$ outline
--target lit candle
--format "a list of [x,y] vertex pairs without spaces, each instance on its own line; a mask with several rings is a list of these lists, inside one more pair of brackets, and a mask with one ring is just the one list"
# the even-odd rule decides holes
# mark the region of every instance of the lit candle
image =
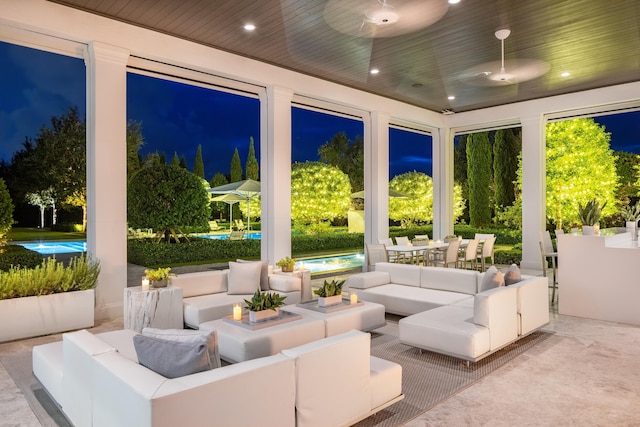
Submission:
[[433,245],[434,244],[434,240],[430,240],[429,243],[429,245]]
[[239,304],[235,304],[233,307],[233,319],[237,321],[243,320],[242,319],[242,309],[240,305]]
[[144,291],[148,291],[150,287],[150,283],[149,279],[145,278],[143,278],[142,281],[142,290]]
[[442,243],[440,239],[439,238],[436,242],[437,244],[441,244]]
[[462,241],[462,236],[458,236],[458,241]]
[[300,262],[299,266],[299,270],[302,271],[304,270],[304,266],[303,262]]
[[358,300],[358,295],[355,293],[351,293],[350,296],[350,303],[353,304],[357,304]]
[[274,273],[274,269],[273,265],[268,265],[268,274],[271,275]]

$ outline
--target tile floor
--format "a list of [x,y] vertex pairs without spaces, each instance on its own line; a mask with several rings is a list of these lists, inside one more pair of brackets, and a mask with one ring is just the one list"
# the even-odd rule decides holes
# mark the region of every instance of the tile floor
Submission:
[[[405,427],[440,426],[607,426],[640,426],[640,327],[558,315],[555,304],[551,309],[551,322],[545,329],[556,331],[555,335],[468,388],[451,397],[434,408],[406,424]],[[0,426],[41,426],[15,384],[0,363]],[[0,355],[26,351],[35,345],[60,339],[58,335],[49,336],[0,344]],[[115,319],[96,326],[97,332],[122,327],[122,319]]]

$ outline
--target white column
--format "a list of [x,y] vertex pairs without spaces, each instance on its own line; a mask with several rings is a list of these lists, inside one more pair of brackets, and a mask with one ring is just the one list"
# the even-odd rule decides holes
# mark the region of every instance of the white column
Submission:
[[546,122],[541,114],[531,117],[522,118],[522,150],[523,162],[522,197],[523,201],[522,210],[522,234],[523,246],[521,267],[531,269],[542,269],[539,243],[539,232],[544,229],[546,221],[546,173],[545,158],[546,152],[545,129]]
[[283,257],[291,255],[291,125],[291,102],[293,95],[293,91],[289,89],[270,85],[261,96],[261,196],[262,206],[261,229],[262,236],[261,251],[261,258],[273,264]]
[[453,185],[454,181],[453,174],[453,134],[448,127],[436,130],[432,133],[433,155],[433,234],[432,238],[441,239],[450,234],[453,234]]
[[382,112],[372,112],[370,120],[365,120],[364,126],[365,198],[365,243],[377,243],[379,238],[384,238],[388,237],[389,220],[388,211],[389,156],[389,127],[390,115]]
[[129,50],[94,41],[89,44],[85,61],[87,68],[87,203],[88,207],[87,248],[89,254],[99,260],[101,269],[96,292],[96,319],[112,318],[123,316],[123,289],[127,286],[126,185],[126,66],[129,55]]

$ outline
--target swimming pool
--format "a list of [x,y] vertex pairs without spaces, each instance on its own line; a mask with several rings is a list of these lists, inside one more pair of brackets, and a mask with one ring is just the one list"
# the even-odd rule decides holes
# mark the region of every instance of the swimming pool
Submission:
[[[198,237],[209,239],[216,240],[225,240],[229,238],[229,234],[211,234],[209,235],[202,235]],[[245,233],[244,238],[253,239],[261,239],[261,232],[247,232],[249,233]]]
[[354,254],[316,258],[301,259],[295,262],[295,266],[296,270],[302,266],[310,270],[312,274],[326,273],[339,270],[344,270],[360,268],[364,265],[364,253],[357,253],[359,254]]
[[67,253],[79,253],[86,252],[87,248],[86,241],[62,241],[58,242],[50,242],[28,243],[20,243],[20,245],[26,248],[37,252],[43,255],[47,255]]

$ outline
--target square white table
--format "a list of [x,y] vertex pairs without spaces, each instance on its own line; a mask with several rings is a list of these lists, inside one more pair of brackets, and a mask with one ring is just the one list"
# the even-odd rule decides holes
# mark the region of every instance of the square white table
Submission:
[[[295,305],[286,306],[286,310],[300,314],[306,317],[314,317],[323,320],[325,325],[325,336],[327,337],[340,334],[354,329],[364,331],[370,331],[381,327],[386,324],[384,305],[371,302],[365,302],[361,301],[357,306],[351,307],[347,305],[336,311],[325,313],[304,307],[307,303],[317,307],[317,300],[313,300]],[[342,300],[347,304],[348,300]]]
[[[325,337],[325,325],[322,319],[311,316],[304,316],[300,319],[256,330],[249,330],[242,326],[233,324],[225,319],[218,319],[200,324],[199,330],[217,330],[220,357],[229,363],[235,363],[276,354],[283,350],[321,339]],[[280,307],[280,311],[287,311],[290,306]]]

